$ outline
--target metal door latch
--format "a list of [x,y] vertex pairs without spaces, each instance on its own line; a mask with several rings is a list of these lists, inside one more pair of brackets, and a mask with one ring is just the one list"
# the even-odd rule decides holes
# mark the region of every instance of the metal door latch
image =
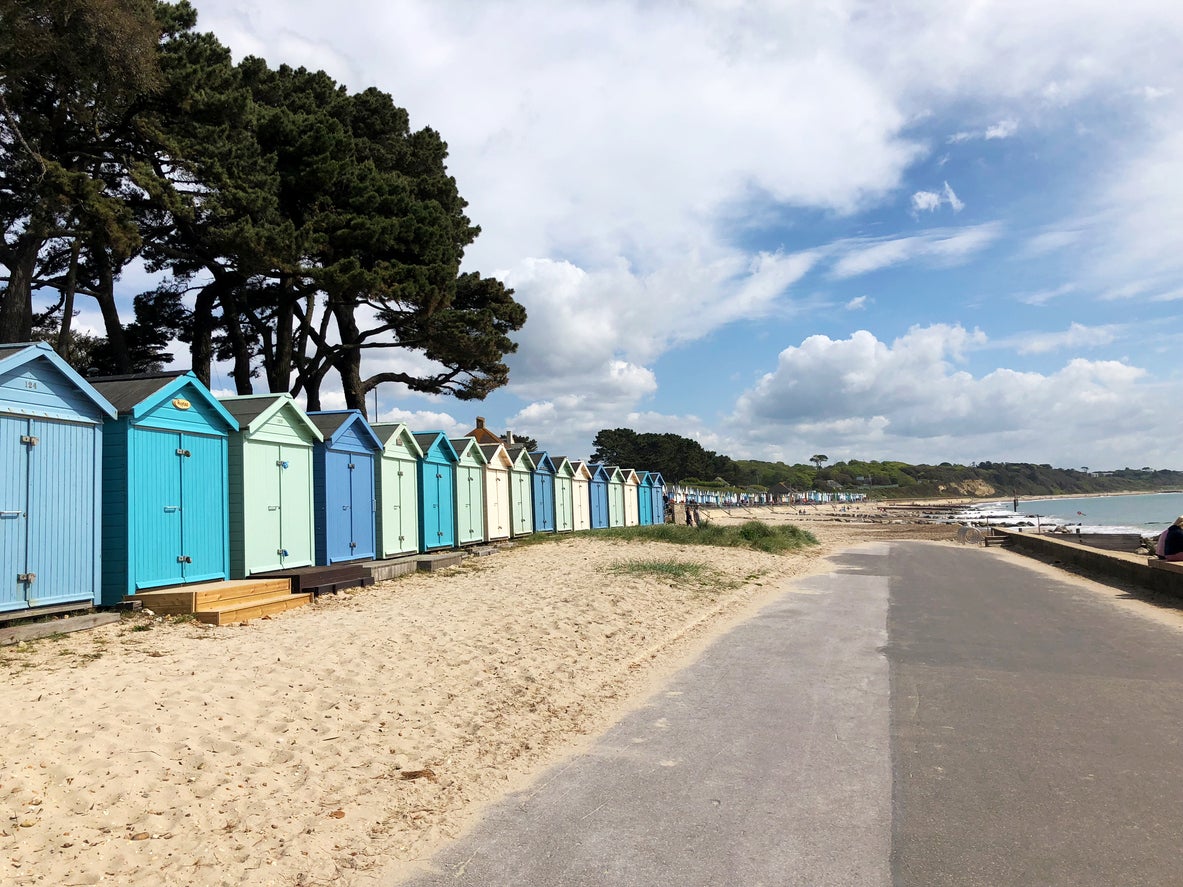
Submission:
[[31,572],[28,573],[18,574],[17,579],[18,582],[29,583],[33,583],[36,579],[36,574]]
[[39,438],[35,436],[27,435],[21,435],[21,443],[27,445],[32,446],[36,446],[39,442]]
[[190,556],[180,555],[176,558],[178,563],[187,564],[192,564],[192,557]]
[[174,451],[176,455],[184,457],[190,457],[191,453],[189,450],[185,449],[178,448]]

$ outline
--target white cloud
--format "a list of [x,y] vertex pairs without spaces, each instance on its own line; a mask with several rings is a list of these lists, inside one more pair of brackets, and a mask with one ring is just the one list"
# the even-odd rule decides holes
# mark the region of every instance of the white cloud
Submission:
[[780,453],[797,458],[804,452],[823,451],[835,458],[898,458],[915,461],[1001,459],[1044,461],[1049,448],[1084,459],[1089,452],[1103,457],[1093,462],[1119,465],[1133,452],[1145,454],[1144,460],[1170,464],[1173,419],[1165,419],[1157,405],[1162,395],[1143,369],[1120,362],[1073,359],[1049,375],[1001,368],[977,377],[958,366],[967,351],[985,345],[985,335],[956,326],[915,328],[890,344],[863,330],[842,341],[816,335],[781,352],[777,366],[739,399],[732,423],[736,440],[750,440],[743,450]]
[[1078,351],[1109,344],[1115,341],[1123,328],[1114,324],[1090,327],[1073,321],[1067,330],[1051,333],[1022,333],[994,343],[998,345],[1012,347],[1020,354],[1040,354],[1063,350]]
[[849,311],[863,310],[867,307],[868,301],[868,297],[865,295],[853,298],[846,303],[844,307]]
[[1036,306],[1044,305],[1063,296],[1077,291],[1077,286],[1074,284],[1065,284],[1052,289],[1042,290],[1019,296],[1018,300],[1026,304]]
[[882,240],[852,240],[833,245],[839,256],[831,271],[832,276],[839,279],[849,278],[914,260],[946,265],[958,263],[989,247],[1001,234],[1001,227],[993,222],[961,229],[929,231],[922,235]]
[[1018,130],[1018,122],[1012,119],[1010,120],[1004,120],[990,126],[984,131],[984,138],[987,140],[994,140],[1011,138]]
[[935,211],[941,204],[942,200],[941,195],[935,192],[927,191],[918,191],[912,195],[912,207],[914,212]]

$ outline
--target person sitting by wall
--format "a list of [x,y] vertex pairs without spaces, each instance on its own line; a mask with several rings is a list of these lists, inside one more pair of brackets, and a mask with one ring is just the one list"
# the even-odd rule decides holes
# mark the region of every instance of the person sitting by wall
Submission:
[[1183,561],[1183,516],[1179,516],[1159,537],[1156,552],[1159,557],[1167,561]]

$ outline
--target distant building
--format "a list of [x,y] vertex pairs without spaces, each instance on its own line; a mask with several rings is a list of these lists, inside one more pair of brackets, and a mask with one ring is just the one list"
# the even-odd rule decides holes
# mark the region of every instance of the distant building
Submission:
[[476,427],[464,436],[474,438],[479,445],[491,445],[508,443],[485,427],[485,418],[477,416],[476,421]]

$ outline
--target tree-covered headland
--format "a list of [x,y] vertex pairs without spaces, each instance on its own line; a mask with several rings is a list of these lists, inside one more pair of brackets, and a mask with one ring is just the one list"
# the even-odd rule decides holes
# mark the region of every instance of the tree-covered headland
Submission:
[[[237,392],[290,391],[318,410],[326,377],[338,378],[349,407],[365,410],[365,394],[383,382],[403,383],[411,390],[479,399],[508,381],[504,357],[517,347],[509,336],[525,323],[525,312],[499,280],[460,270],[465,248],[480,234],[446,165],[447,143],[431,128],[412,129],[408,113],[375,87],[352,93],[324,73],[246,58],[236,64],[215,35],[196,31],[196,13],[186,0],[0,0],[0,271],[0,343],[45,339],[85,374],[156,370],[171,359],[166,348],[178,339],[189,348],[192,368],[208,385],[213,361],[229,361]],[[115,294],[127,272],[141,264],[166,282],[134,298],[133,316],[120,311]],[[363,376],[362,354],[379,349],[410,351],[417,359],[386,363],[404,368]],[[102,336],[81,335],[71,325],[87,299],[103,318]],[[54,295],[47,310],[34,311],[46,292]]]
[[810,490],[863,492],[874,498],[920,497],[1024,497],[1151,490],[1183,489],[1183,471],[1125,468],[1116,471],[1094,472],[1086,468],[1055,468],[1048,464],[985,461],[966,466],[944,462],[937,465],[916,465],[895,461],[830,461],[822,454],[815,454],[808,464],[733,459],[705,449],[695,441],[675,434],[640,433],[624,428],[601,430],[594,439],[593,461],[660,471],[667,482],[761,492],[780,487],[800,492]]

